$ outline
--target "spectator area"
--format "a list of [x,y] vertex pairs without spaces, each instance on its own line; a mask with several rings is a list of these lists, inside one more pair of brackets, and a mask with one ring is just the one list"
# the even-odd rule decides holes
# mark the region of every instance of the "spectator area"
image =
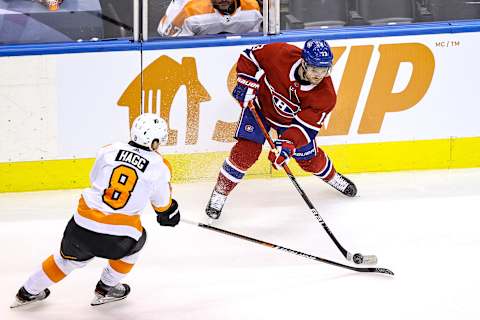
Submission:
[[[133,0],[65,0],[58,11],[51,12],[34,0],[0,0],[0,44],[65,42],[111,39],[131,39],[133,35]],[[480,0],[317,0],[281,0],[281,30],[327,28],[349,26],[387,25],[439,21],[474,19],[480,19]],[[160,19],[164,14],[171,0],[149,0],[148,5],[148,35],[150,39],[159,38],[156,29]],[[138,13],[140,19],[142,15]]]

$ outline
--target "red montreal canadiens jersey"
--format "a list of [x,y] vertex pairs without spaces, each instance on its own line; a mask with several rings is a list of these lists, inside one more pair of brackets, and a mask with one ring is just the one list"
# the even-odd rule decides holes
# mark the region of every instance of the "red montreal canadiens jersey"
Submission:
[[256,103],[260,106],[262,113],[274,127],[289,127],[281,137],[292,141],[297,148],[309,143],[320,129],[325,118],[334,107],[336,102],[336,94],[330,77],[325,77],[319,85],[305,85],[296,80],[295,73],[301,62],[301,56],[302,50],[296,46],[285,43],[274,43],[256,46],[249,50],[245,50],[241,55],[237,64],[237,75],[246,74],[259,79],[260,86],[258,92]]

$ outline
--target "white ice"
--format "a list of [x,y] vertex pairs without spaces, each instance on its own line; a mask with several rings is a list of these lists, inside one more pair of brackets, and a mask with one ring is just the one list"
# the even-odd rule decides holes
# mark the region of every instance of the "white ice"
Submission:
[[[148,232],[148,241],[137,264],[125,280],[132,286],[132,293],[126,300],[99,307],[90,307],[93,290],[105,261],[99,258],[83,269],[76,270],[61,282],[51,287],[52,294],[47,300],[27,307],[10,310],[16,292],[30,274],[47,256],[58,250],[64,227],[77,203],[80,190],[0,194],[0,239],[2,255],[0,266],[0,319],[70,320],[83,319],[134,320],[233,319],[356,319],[380,320],[389,319],[480,319],[480,310],[478,306],[480,250],[480,169],[449,170],[350,175],[359,188],[359,197],[346,198],[315,178],[298,178],[300,183],[337,238],[351,253],[376,254],[379,259],[378,266],[389,268],[395,272],[395,277],[354,272],[307,259],[182,223],[175,228],[159,227],[151,210],[144,213],[143,223]],[[230,196],[220,219],[215,226],[325,258],[345,263],[343,258],[287,178],[268,180],[245,180]],[[203,210],[214,182],[174,185],[174,193],[180,204],[183,217],[206,223]]]

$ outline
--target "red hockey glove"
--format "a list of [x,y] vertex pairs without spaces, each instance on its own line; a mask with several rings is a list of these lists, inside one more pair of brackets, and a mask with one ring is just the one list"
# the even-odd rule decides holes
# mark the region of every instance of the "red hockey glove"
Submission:
[[295,147],[291,141],[278,139],[274,143],[276,147],[269,152],[268,159],[272,162],[272,166],[277,170],[281,169],[283,165],[286,165],[295,151]]
[[238,74],[237,79],[237,84],[232,93],[233,97],[240,102],[241,107],[248,107],[249,102],[255,99],[259,86],[257,79],[253,77],[246,74]]

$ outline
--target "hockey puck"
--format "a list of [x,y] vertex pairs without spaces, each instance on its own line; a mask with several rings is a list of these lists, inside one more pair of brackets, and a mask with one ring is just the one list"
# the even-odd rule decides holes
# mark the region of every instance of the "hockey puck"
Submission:
[[357,253],[353,255],[353,259],[354,263],[358,264],[362,264],[363,262],[363,255],[359,253]]

